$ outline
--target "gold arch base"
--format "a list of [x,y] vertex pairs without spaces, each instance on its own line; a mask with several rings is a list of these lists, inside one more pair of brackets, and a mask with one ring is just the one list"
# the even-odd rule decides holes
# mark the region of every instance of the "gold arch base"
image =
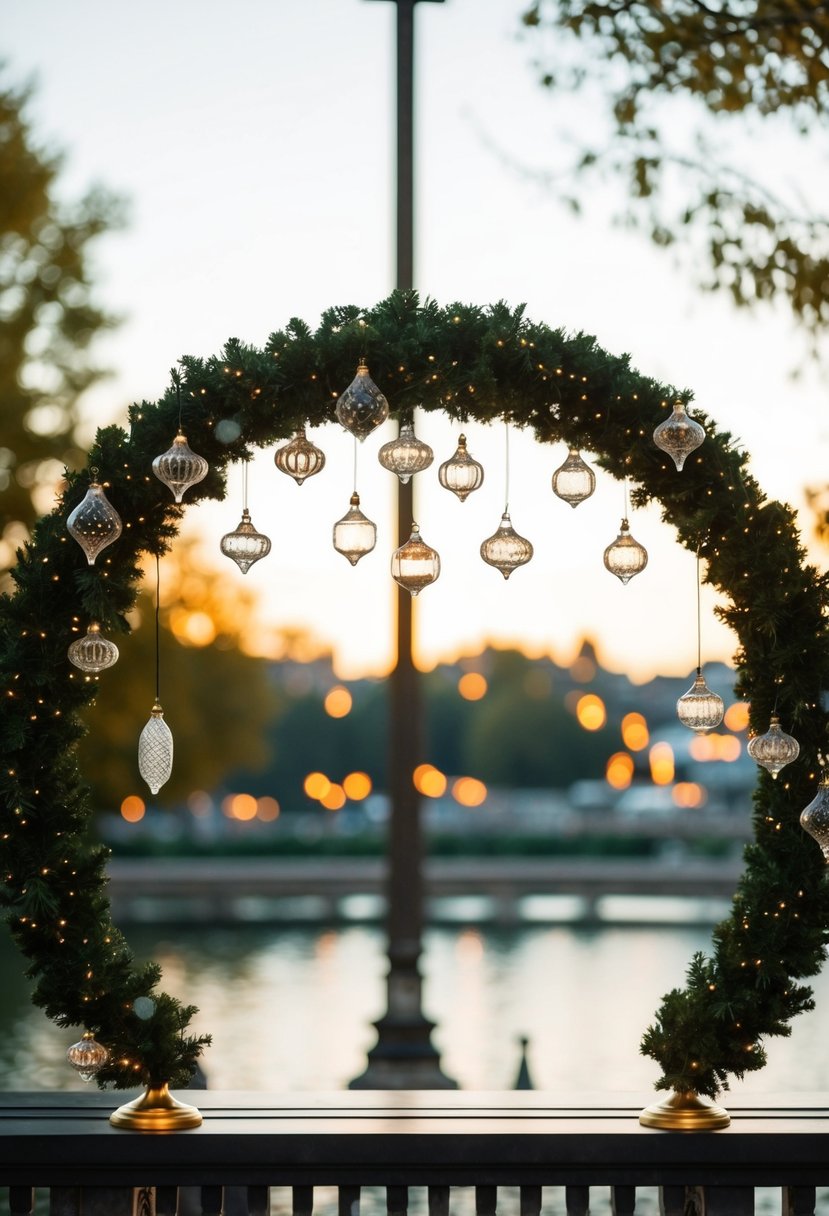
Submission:
[[668,1130],[689,1131],[706,1131],[719,1130],[730,1125],[730,1117],[727,1111],[709,1099],[690,1091],[673,1093],[659,1102],[648,1106],[640,1113],[639,1120],[640,1124],[646,1127]]
[[138,1131],[167,1132],[194,1128],[202,1125],[202,1116],[197,1108],[178,1101],[169,1092],[168,1086],[166,1082],[160,1086],[149,1086],[144,1094],[119,1108],[111,1114],[109,1121],[115,1127]]

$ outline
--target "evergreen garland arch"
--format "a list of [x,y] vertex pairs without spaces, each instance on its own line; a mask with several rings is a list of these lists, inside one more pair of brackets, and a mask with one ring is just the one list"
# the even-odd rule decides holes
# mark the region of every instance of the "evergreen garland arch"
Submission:
[[[766,499],[746,468],[747,456],[698,409],[707,438],[680,474],[650,438],[675,398],[691,395],[643,376],[584,334],[570,335],[527,320],[521,308],[438,304],[398,291],[371,309],[335,308],[325,313],[316,332],[296,318],[258,350],[231,339],[217,358],[181,360],[183,428],[193,449],[209,459],[210,472],[188,495],[188,503],[224,496],[227,465],[291,435],[300,424],[332,421],[336,398],[350,382],[362,352],[398,418],[416,406],[463,422],[503,420],[532,429],[541,443],[562,442],[593,453],[595,461],[615,478],[630,477],[637,506],[655,499],[682,544],[706,558],[706,578],[727,598],[720,614],[738,636],[736,693],[751,702],[751,729],[764,732],[776,699],[782,720],[801,743],[800,758],[775,782],[760,770],[754,798],[754,834],[730,916],[715,928],[711,954],[692,958],[685,987],[668,992],[641,1046],[663,1069],[656,1087],[714,1096],[733,1077],[763,1067],[765,1037],[790,1033],[790,1019],[813,1005],[810,989],[799,981],[818,973],[829,934],[829,894],[821,852],[799,826],[799,814],[814,794],[817,752],[827,737],[821,694],[829,685],[829,577],[806,564],[790,507]],[[70,473],[61,502],[38,523],[13,572],[16,590],[0,602],[2,904],[36,985],[32,1000],[61,1026],[86,1026],[111,1052],[97,1083],[123,1087],[186,1083],[208,1038],[187,1033],[195,1009],[159,989],[160,969],[154,964],[138,968],[126,940],[111,923],[106,888],[107,850],[90,845],[86,835],[92,808],[75,760],[75,746],[84,731],[79,712],[94,699],[96,682],[74,669],[65,656],[69,645],[93,618],[110,634],[126,633],[140,578],[139,556],[164,552],[176,533],[182,511],[150,470],[153,457],[168,449],[179,420],[174,387],[159,400],[130,407],[130,432],[114,425],[99,431],[89,457],[125,525],[122,537],[91,566],[65,528],[67,516],[86,493],[90,473]],[[215,429],[222,419],[238,423],[238,437],[224,444]],[[137,997],[152,997],[153,1016],[140,1018],[133,1007]]]

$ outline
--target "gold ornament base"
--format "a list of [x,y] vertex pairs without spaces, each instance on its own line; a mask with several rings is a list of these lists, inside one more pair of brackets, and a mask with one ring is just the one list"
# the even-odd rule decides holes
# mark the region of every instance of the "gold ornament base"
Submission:
[[198,1127],[202,1124],[202,1116],[197,1108],[178,1101],[169,1092],[167,1082],[159,1086],[149,1086],[143,1095],[119,1108],[111,1114],[109,1121],[115,1127],[141,1131],[164,1132],[181,1130]]
[[647,1127],[669,1130],[694,1131],[704,1131],[719,1130],[730,1125],[730,1117],[727,1111],[709,1099],[691,1091],[676,1092],[658,1102],[646,1107],[639,1116],[640,1124]]

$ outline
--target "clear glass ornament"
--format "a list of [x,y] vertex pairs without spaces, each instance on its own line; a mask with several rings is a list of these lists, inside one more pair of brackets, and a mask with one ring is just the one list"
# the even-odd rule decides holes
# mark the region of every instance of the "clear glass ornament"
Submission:
[[85,1082],[89,1082],[109,1060],[109,1053],[108,1049],[96,1041],[92,1033],[88,1031],[83,1034],[82,1039],[68,1048],[66,1054],[67,1060]]
[[235,562],[244,575],[258,561],[268,555],[271,549],[271,540],[265,535],[258,532],[252,523],[249,511],[246,506],[243,510],[241,520],[235,531],[225,534],[220,541],[221,552]]
[[151,716],[141,732],[138,749],[138,763],[140,775],[150,788],[151,793],[155,795],[171,775],[173,760],[173,736],[168,726],[164,720],[162,706],[157,698],[151,710]]
[[623,517],[617,539],[604,550],[604,565],[610,572],[618,577],[623,584],[627,584],[631,578],[645,569],[648,561],[647,551],[630,533],[628,520]]
[[816,840],[820,847],[825,860],[829,863],[829,773],[824,771],[816,796],[802,812],[800,818],[800,823],[804,830]]
[[704,428],[694,419],[687,415],[683,401],[675,401],[670,417],[657,426],[653,434],[653,440],[658,447],[672,457],[678,471],[682,470],[684,462],[688,455],[701,445],[705,437]]
[[97,471],[92,469],[93,480],[84,498],[74,509],[67,518],[67,529],[83,550],[90,566],[94,565],[98,554],[118,538],[122,531],[122,520],[107,498],[102,485],[95,480]]
[[67,652],[69,660],[83,672],[96,673],[111,667],[119,660],[119,650],[114,643],[102,635],[100,624],[93,620],[89,625],[85,635],[71,643]]
[[308,478],[322,471],[326,461],[324,453],[307,438],[304,427],[300,427],[289,442],[278,449],[274,456],[274,463],[280,471],[290,476],[300,485]]
[[391,564],[391,575],[399,585],[410,592],[413,597],[418,595],[422,589],[438,579],[440,572],[440,558],[437,552],[428,546],[422,538],[417,524],[413,523],[410,539],[392,553]]
[[458,442],[458,446],[453,456],[439,466],[439,482],[446,489],[454,493],[462,503],[466,497],[482,485],[484,478],[484,467],[468,454],[466,435],[460,434]]
[[797,759],[800,751],[799,743],[792,737],[784,732],[780,726],[778,716],[772,714],[769,729],[765,734],[756,736],[749,740],[746,750],[753,760],[768,771],[774,779],[785,766]]
[[552,488],[555,494],[574,508],[594,493],[596,484],[595,473],[583,459],[578,449],[570,447],[565,462],[552,474]]
[[533,547],[530,541],[517,534],[511,524],[510,515],[505,511],[502,516],[500,524],[496,532],[480,545],[480,554],[483,560],[500,571],[506,580],[514,570],[530,561],[533,555]]
[[385,444],[379,450],[378,457],[380,464],[389,471],[397,475],[401,483],[406,484],[413,475],[426,469],[432,464],[434,456],[432,448],[427,444],[416,437],[412,423],[401,423],[399,436]]
[[362,360],[358,366],[356,375],[351,384],[339,398],[336,405],[336,417],[342,426],[361,441],[387,419],[389,411],[388,400],[370,377],[368,368]]
[[350,499],[350,507],[346,515],[333,525],[333,545],[336,550],[344,555],[353,566],[375,547],[377,530],[375,524],[364,515],[360,509],[360,498],[355,490]]
[[721,697],[708,687],[699,667],[693,685],[677,700],[677,714],[680,722],[685,726],[697,732],[704,733],[717,727],[723,719],[725,706]]
[[202,481],[207,474],[209,466],[205,459],[191,450],[183,433],[179,432],[176,436],[170,449],[153,460],[152,467],[154,474],[172,491],[176,503],[181,503],[185,492],[194,485]]

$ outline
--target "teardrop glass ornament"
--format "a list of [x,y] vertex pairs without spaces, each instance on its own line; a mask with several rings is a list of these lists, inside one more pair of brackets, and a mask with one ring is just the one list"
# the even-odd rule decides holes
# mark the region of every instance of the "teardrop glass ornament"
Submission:
[[684,403],[678,399],[674,404],[670,417],[658,425],[653,434],[653,439],[656,445],[673,459],[678,471],[683,469],[684,462],[688,455],[701,445],[705,438],[704,428],[694,419],[687,414]]
[[85,635],[71,643],[67,652],[69,660],[83,672],[96,673],[111,667],[118,661],[119,651],[116,645],[102,634],[100,624],[95,621],[91,621]]
[[67,1060],[85,1082],[89,1082],[109,1060],[109,1053],[108,1049],[96,1041],[92,1033],[87,1030],[83,1035],[81,1040],[69,1047],[66,1053]]
[[595,473],[583,459],[578,449],[571,447],[564,462],[552,475],[552,488],[555,494],[574,508],[594,493],[596,484]]
[[645,569],[648,561],[647,551],[630,533],[628,520],[624,518],[621,522],[620,530],[616,540],[604,550],[604,565],[610,572],[618,577],[623,584],[627,584],[631,578]]
[[815,797],[802,812],[800,818],[800,823],[804,830],[816,840],[820,847],[825,860],[829,863],[829,773],[824,771]]
[[800,751],[799,743],[792,737],[783,731],[777,715],[772,715],[769,728],[765,734],[756,736],[749,740],[746,750],[753,760],[768,771],[774,779],[785,766],[797,759]]
[[533,555],[533,547],[530,541],[517,534],[511,524],[510,515],[505,511],[502,516],[500,524],[496,532],[480,545],[480,554],[483,560],[500,571],[506,580],[514,570],[530,561]]
[[377,526],[360,511],[360,498],[355,490],[350,499],[350,507],[346,515],[333,525],[333,545],[336,550],[344,555],[354,567],[363,556],[375,549]]
[[252,523],[249,511],[244,507],[241,520],[235,531],[225,534],[220,541],[221,552],[235,562],[244,575],[258,561],[268,555],[271,550],[271,540],[265,535],[258,532]]
[[171,775],[173,760],[173,736],[168,726],[164,720],[162,706],[157,698],[152,708],[150,717],[143,729],[139,738],[138,757],[139,772],[150,789],[151,793],[155,795]]
[[342,426],[361,441],[388,418],[389,408],[387,399],[371,378],[366,364],[361,360],[354,379],[338,400],[336,406],[336,417]]
[[705,733],[719,725],[724,717],[724,704],[722,698],[708,687],[700,669],[698,667],[694,683],[677,701],[677,714],[680,722],[685,726],[699,733]]
[[389,471],[397,475],[401,483],[406,484],[413,475],[426,469],[432,464],[434,456],[432,448],[427,444],[416,437],[412,423],[401,423],[399,436],[385,444],[379,450],[378,457],[380,464]]
[[483,484],[484,476],[483,466],[468,454],[466,435],[460,434],[458,442],[458,446],[453,456],[439,466],[438,480],[442,486],[456,495],[462,503],[468,495],[479,488]]
[[93,479],[84,498],[74,509],[67,518],[67,529],[83,550],[90,566],[94,565],[98,554],[117,539],[122,533],[122,520],[107,498],[102,485]]
[[418,595],[422,589],[438,579],[440,572],[440,556],[422,538],[417,524],[413,523],[410,539],[393,552],[391,560],[391,575],[399,585],[410,592],[413,597]]
[[179,432],[176,436],[170,449],[153,460],[152,467],[154,474],[172,491],[176,503],[181,503],[184,493],[190,488],[204,479],[209,469],[208,461],[191,450],[183,433]]
[[307,438],[304,426],[298,428],[291,440],[277,450],[274,456],[274,463],[280,471],[292,477],[298,485],[302,485],[304,480],[317,474],[324,468],[326,459],[324,453],[312,442]]

